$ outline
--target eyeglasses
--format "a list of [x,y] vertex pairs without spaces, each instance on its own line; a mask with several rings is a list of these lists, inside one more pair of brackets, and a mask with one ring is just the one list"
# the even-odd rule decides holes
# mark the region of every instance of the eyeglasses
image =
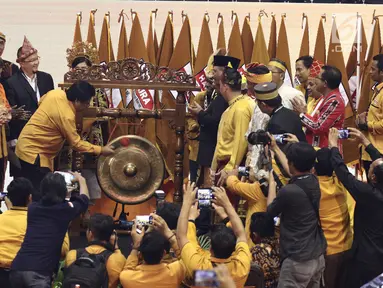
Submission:
[[41,57],[39,56],[37,56],[37,58],[32,60],[26,61],[23,62],[27,63],[33,63],[39,61],[40,61]]

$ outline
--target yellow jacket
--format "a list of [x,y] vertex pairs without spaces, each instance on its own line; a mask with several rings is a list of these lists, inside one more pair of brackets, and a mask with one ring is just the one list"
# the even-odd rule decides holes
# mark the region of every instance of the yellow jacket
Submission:
[[[367,137],[373,145],[375,147],[379,150],[380,153],[383,153],[383,83],[376,86],[369,107],[367,117],[368,132],[366,134]],[[365,151],[364,147],[362,147],[362,160],[372,161],[370,157]]]
[[318,176],[321,192],[320,207],[319,212],[321,223],[327,242],[327,255],[335,254],[349,250],[352,244],[352,233],[350,225],[350,220],[347,201],[347,191],[335,176],[330,177],[326,176]]
[[[188,118],[187,121],[187,125],[188,137],[190,138],[194,138],[198,137],[199,133],[199,125],[198,121],[194,118]],[[195,161],[197,160],[199,144],[199,140],[197,139],[194,140],[188,139],[189,147],[189,160]],[[202,91],[202,92],[197,93],[197,95],[191,97],[190,105],[191,105],[195,102],[199,104],[202,107],[204,107],[204,103],[205,97],[207,93],[206,91]],[[193,132],[190,131],[193,130]]]
[[20,135],[16,147],[16,155],[22,160],[33,165],[38,155],[40,155],[40,166],[49,168],[53,172],[54,163],[54,159],[62,148],[66,139],[73,149],[82,152],[90,153],[98,155],[101,151],[101,146],[97,146],[82,140],[78,134],[76,129],[75,114],[76,112],[72,102],[68,100],[65,92],[58,89],[49,92],[42,97],[39,103],[39,107],[25,126]]
[[[6,157],[8,156],[7,143],[6,134],[5,125],[1,125],[0,132],[0,158]],[[10,106],[6,97],[5,91],[2,85],[0,83],[0,106],[4,106],[9,109],[11,107]]]

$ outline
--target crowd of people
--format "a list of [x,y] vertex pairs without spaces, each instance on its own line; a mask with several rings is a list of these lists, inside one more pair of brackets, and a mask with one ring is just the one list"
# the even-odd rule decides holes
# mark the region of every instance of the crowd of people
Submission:
[[[1,147],[0,180],[4,183],[6,163],[9,159],[13,180],[2,197],[8,209],[0,217],[0,287],[51,287],[56,280],[64,287],[176,287],[211,285],[215,287],[360,287],[383,272],[383,219],[380,211],[383,194],[382,128],[383,124],[383,54],[374,55],[370,75],[376,83],[368,111],[356,115],[355,128],[344,127],[345,103],[339,90],[343,76],[337,67],[324,65],[309,55],[296,59],[296,77],[300,84],[292,88],[285,79],[287,67],[282,60],[274,58],[268,63],[251,63],[239,70],[240,60],[230,56],[222,48],[210,57],[206,72],[207,89],[190,100],[187,128],[193,132],[199,132],[199,136],[189,139],[191,178],[185,185],[182,204],[162,202],[145,225],[136,222],[131,229],[132,246],[128,258],[121,252],[114,220],[110,215],[95,214],[90,217],[86,233],[88,244],[83,248],[70,251],[68,232],[71,222],[87,211],[93,191],[100,190],[93,169],[83,174],[72,172],[72,183],[78,183],[78,192],[74,193],[62,175],[54,172],[65,141],[76,151],[96,155],[111,155],[115,151],[104,142],[102,122],[95,121],[88,123],[85,135],[78,135],[75,123],[76,113],[92,105],[108,107],[106,92],[85,81],[77,81],[67,90],[55,90],[51,75],[38,71],[39,59],[37,51],[26,38],[17,53],[17,65],[0,58],[0,98]],[[344,138],[360,142],[360,154],[368,180],[364,182],[350,172],[342,157]],[[77,42],[68,53],[68,66],[76,72],[86,71],[96,60],[92,58],[94,49],[87,44]],[[203,205],[199,205],[199,189],[208,189],[211,197],[204,193]],[[0,32],[0,57],[6,44],[6,36]],[[238,208],[247,210],[245,221],[240,218]]]

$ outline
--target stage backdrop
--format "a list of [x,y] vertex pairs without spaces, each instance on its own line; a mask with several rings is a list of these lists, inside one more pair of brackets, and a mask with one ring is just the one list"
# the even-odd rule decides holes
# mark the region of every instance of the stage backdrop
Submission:
[[222,13],[227,44],[231,31],[231,19],[232,11],[237,13],[241,30],[245,16],[250,15],[250,25],[254,38],[258,24],[259,11],[263,8],[269,17],[263,16],[262,21],[266,43],[269,44],[271,13],[276,14],[277,30],[278,32],[282,14],[286,13],[285,20],[292,68],[294,72],[294,62],[299,54],[303,32],[302,27],[302,13],[306,13],[308,17],[310,46],[310,53],[313,54],[319,20],[322,14],[326,13],[327,20],[324,24],[325,37],[327,47],[330,39],[332,20],[332,15],[335,14],[344,56],[346,64],[355,35],[357,12],[362,15],[368,42],[370,37],[372,15],[375,8],[377,14],[383,14],[382,5],[314,4],[274,3],[206,2],[192,2],[118,1],[56,1],[17,0],[13,1],[1,1],[0,31],[7,35],[7,43],[3,58],[12,61],[16,60],[16,51],[22,45],[24,34],[38,50],[41,57],[40,69],[52,74],[56,85],[63,80],[63,75],[67,70],[66,49],[72,45],[76,18],[76,13],[82,11],[82,21],[81,28],[83,39],[86,39],[89,20],[89,13],[91,9],[99,9],[95,15],[95,29],[98,44],[105,12],[110,11],[111,37],[115,51],[116,56],[120,25],[118,19],[120,12],[123,8],[130,19],[125,19],[128,36],[132,26],[131,9],[138,13],[146,41],[148,31],[150,12],[158,8],[157,18],[154,24],[158,39],[160,39],[169,10],[173,10],[174,38],[176,42],[182,23],[181,11],[188,15],[190,19],[192,39],[196,52],[198,48],[198,43],[204,12],[208,12],[210,17],[209,23],[214,49],[216,46],[218,30],[217,17],[218,13]]

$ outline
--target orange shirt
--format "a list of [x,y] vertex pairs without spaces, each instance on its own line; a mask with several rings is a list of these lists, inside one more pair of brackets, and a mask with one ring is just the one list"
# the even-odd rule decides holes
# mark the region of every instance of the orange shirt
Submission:
[[72,102],[67,99],[66,93],[62,90],[52,90],[42,97],[39,103],[39,107],[25,126],[20,135],[16,147],[16,155],[22,160],[33,165],[38,155],[40,156],[40,163],[41,167],[49,167],[53,172],[54,159],[63,147],[65,140],[67,140],[70,146],[76,151],[95,154],[97,155],[101,153],[101,146],[97,146],[81,139],[76,130],[75,115],[75,109]]

